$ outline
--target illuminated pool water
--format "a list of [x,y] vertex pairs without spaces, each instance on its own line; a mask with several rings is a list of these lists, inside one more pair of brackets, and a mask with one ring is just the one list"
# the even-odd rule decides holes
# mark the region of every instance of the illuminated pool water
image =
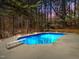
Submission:
[[65,35],[62,33],[53,33],[49,32],[47,33],[40,33],[31,35],[18,38],[19,41],[20,39],[20,43],[26,44],[29,45],[42,44],[51,44],[55,42],[60,38]]

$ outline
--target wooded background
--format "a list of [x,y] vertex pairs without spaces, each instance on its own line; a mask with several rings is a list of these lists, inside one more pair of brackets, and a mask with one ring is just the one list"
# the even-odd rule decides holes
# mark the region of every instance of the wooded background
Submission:
[[[51,31],[48,29],[53,29],[51,30],[58,29],[66,29],[64,28],[73,29],[79,29],[79,0],[0,0],[0,39],[3,38],[11,37],[12,36],[18,34],[25,34],[34,32],[47,31]],[[52,10],[54,11],[55,15],[52,19]],[[45,11],[47,10],[49,9],[49,13]],[[47,7],[48,5],[49,7],[49,8]],[[50,13],[50,18],[49,16]],[[41,11],[43,12],[40,12]]]

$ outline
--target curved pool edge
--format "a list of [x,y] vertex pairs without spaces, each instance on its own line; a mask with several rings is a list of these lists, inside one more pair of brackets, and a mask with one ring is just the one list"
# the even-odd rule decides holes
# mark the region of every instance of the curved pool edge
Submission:
[[21,38],[23,38],[27,36],[31,36],[40,34],[45,33],[50,33],[61,34],[66,35],[66,33],[60,32],[36,32],[34,33],[28,34],[20,36],[17,40]]
[[25,34],[19,37],[25,36],[29,36],[35,34],[47,33],[59,33],[68,34],[65,32],[36,32],[29,34]]
[[[60,32],[36,32],[28,35],[23,35],[19,37],[16,37],[18,38],[14,41],[10,42],[7,44],[8,48],[13,48],[21,44],[24,44],[22,43],[21,42],[21,41],[25,40],[20,38],[30,37],[28,36],[38,35],[44,33],[52,33],[57,34],[61,34],[66,35],[64,33]],[[61,36],[60,38],[62,38]],[[19,41],[19,39],[20,39],[20,40]],[[58,40],[59,40],[59,39],[58,38]]]

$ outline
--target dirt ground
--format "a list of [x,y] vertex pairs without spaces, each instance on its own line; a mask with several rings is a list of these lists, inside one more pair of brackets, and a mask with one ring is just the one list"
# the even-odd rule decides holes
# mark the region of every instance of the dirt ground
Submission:
[[56,43],[48,45],[30,45],[32,46],[25,45],[21,45],[12,49],[8,50],[7,48],[6,50],[6,44],[11,41],[16,40],[17,37],[15,36],[7,39],[3,41],[0,41],[0,59],[79,59],[79,34],[67,33],[63,36],[63,37],[59,39]]
[[51,29],[51,31],[63,32],[70,33],[75,33],[79,34],[79,29],[70,29],[66,28],[68,29]]

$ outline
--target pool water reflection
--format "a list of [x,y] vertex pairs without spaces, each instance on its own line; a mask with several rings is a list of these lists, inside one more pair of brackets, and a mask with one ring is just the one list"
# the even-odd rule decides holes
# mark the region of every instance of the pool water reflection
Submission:
[[24,36],[17,39],[21,41],[18,42],[29,45],[42,44],[50,44],[54,43],[60,38],[65,35],[62,33],[55,33],[50,32],[46,33],[40,33],[27,36]]

